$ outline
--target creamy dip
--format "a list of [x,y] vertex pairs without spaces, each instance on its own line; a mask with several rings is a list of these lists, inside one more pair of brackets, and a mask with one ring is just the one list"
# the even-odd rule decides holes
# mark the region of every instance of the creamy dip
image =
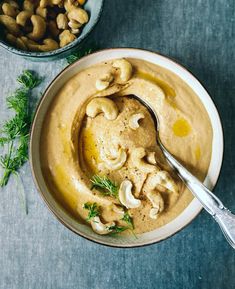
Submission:
[[[132,217],[136,234],[153,230],[171,221],[184,210],[191,201],[193,197],[168,165],[156,143],[156,131],[153,120],[148,110],[137,100],[129,96],[136,95],[149,103],[157,113],[160,121],[160,136],[163,143],[170,152],[198,178],[202,181],[205,177],[210,163],[212,142],[212,127],[206,111],[198,97],[190,87],[176,75],[168,70],[141,60],[133,59],[127,59],[132,66],[133,70],[131,78],[127,81],[121,81],[119,69],[113,67],[113,61],[98,64],[80,72],[68,81],[57,94],[47,113],[44,122],[41,139],[41,159],[43,172],[48,186],[61,205],[77,219],[86,221],[88,211],[83,208],[85,203],[96,203],[101,209],[103,223],[114,221],[119,226],[125,225],[116,209],[120,204],[119,199],[104,195],[97,190],[91,190],[91,178],[95,175],[106,176],[119,186],[126,178],[133,184],[132,195],[142,203],[139,207],[128,209],[128,213]],[[157,219],[152,219],[149,214],[152,204],[147,196],[149,188],[148,180],[154,173],[139,170],[131,156],[134,148],[142,148],[147,152],[155,152],[156,166],[169,174],[171,180],[178,188],[177,194],[160,186],[158,189],[164,201],[164,210],[158,214]],[[91,99],[96,98],[110,98],[119,111],[116,119],[108,120],[102,112],[93,117],[87,116],[85,111]],[[126,160],[122,167],[113,170],[104,165],[104,155],[112,160],[119,148],[126,152]],[[101,76],[112,73],[114,77],[109,86],[101,90],[97,91],[97,81]],[[139,112],[145,117],[139,120],[139,128],[131,129],[129,123],[130,117]],[[144,161],[148,162],[146,157]]]

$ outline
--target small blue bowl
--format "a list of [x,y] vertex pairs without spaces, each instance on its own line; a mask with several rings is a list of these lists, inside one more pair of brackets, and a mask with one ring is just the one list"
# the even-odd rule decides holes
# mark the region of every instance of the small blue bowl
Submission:
[[88,11],[90,17],[88,22],[83,28],[81,33],[78,38],[69,44],[62,48],[47,52],[36,52],[24,51],[16,48],[12,46],[8,43],[2,39],[0,39],[0,46],[13,53],[35,61],[44,61],[53,60],[66,57],[70,54],[81,45],[81,44],[87,37],[94,28],[98,22],[99,18],[100,18],[103,6],[104,0],[88,0],[84,6],[85,10]]

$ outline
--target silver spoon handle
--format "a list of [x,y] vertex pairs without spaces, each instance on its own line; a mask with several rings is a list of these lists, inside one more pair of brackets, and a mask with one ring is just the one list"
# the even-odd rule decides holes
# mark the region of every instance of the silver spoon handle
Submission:
[[227,240],[231,246],[235,249],[235,215],[231,213],[228,209],[224,207],[223,203],[208,189],[196,178],[186,169],[167,151],[163,145],[159,141],[159,144],[166,158],[170,164],[176,171],[180,177],[186,185],[194,195],[201,203],[204,208],[208,211],[218,223]]

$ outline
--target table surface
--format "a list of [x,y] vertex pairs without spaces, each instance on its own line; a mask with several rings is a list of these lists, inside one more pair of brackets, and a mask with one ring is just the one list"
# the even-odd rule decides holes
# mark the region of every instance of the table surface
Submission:
[[[131,249],[114,249],[95,244],[76,235],[64,227],[51,215],[39,196],[32,181],[29,165],[27,163],[21,171],[29,208],[29,215],[25,215],[20,208],[19,197],[15,180],[12,177],[6,188],[1,190],[0,213],[0,289],[30,289],[53,288],[69,289],[76,288],[87,289],[126,288],[130,289],[161,288],[167,289],[178,288],[235,288],[235,252],[226,242],[214,220],[204,211],[185,229],[173,237],[161,243],[141,248]],[[185,0],[171,1],[148,0],[144,2],[139,0],[112,0],[106,1],[101,20],[89,39],[101,47],[138,47],[160,52],[174,58],[193,72],[202,82],[208,90],[220,113],[224,130],[225,142],[225,150],[223,168],[215,192],[223,201],[225,205],[235,211],[235,151],[234,147],[235,139],[235,30],[235,0]],[[38,92],[38,96],[59,71],[66,65],[65,60],[45,63],[33,63],[0,49],[0,121],[6,119],[10,114],[6,107],[5,97],[14,89],[16,76],[24,69],[32,69],[46,77]]]

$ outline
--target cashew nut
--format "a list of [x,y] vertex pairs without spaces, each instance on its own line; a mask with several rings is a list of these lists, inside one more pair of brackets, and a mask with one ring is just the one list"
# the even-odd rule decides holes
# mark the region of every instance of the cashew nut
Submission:
[[112,66],[115,68],[121,69],[120,70],[120,79],[125,82],[129,80],[131,78],[132,74],[132,65],[125,59],[118,59],[114,61]]
[[124,208],[115,204],[112,205],[112,210],[116,213],[122,215],[126,214],[125,213],[124,209],[122,209]]
[[73,29],[77,29],[81,27],[82,25],[82,24],[74,20],[70,20],[68,23],[68,26]]
[[154,190],[150,191],[152,192],[147,193],[147,196],[151,203],[152,203],[152,207],[149,214],[150,218],[155,219],[157,219],[158,215],[164,210],[164,201],[160,193]]
[[101,91],[107,88],[113,80],[113,78],[112,74],[106,74],[104,75],[99,79],[96,81],[96,86],[97,90]]
[[37,15],[32,15],[31,17],[31,21],[33,26],[33,30],[32,32],[28,34],[28,37],[33,40],[39,40],[44,36],[46,29],[46,23],[44,19],[41,16]]
[[18,13],[18,8],[17,8],[13,6],[8,3],[3,3],[2,8],[2,10],[4,14],[12,17],[15,18]]
[[9,4],[16,9],[19,9],[19,5],[16,1],[12,0],[5,0],[4,2]]
[[28,19],[30,19],[33,14],[34,13],[28,10],[24,10],[26,11],[22,11],[17,15],[16,19],[16,23],[24,27],[25,26]]
[[4,25],[7,29],[9,33],[14,34],[12,35],[16,36],[20,35],[20,29],[18,24],[17,24],[15,19],[7,15],[0,15],[0,23]]
[[45,8],[38,6],[36,10],[36,14],[40,16],[45,19],[47,18],[47,8]]
[[9,33],[7,33],[6,36],[6,40],[12,45],[16,45],[16,43],[17,37],[16,37],[13,35]]
[[68,20],[66,15],[61,13],[59,15],[58,13],[56,20],[58,29],[63,29],[63,30],[67,29],[68,25]]
[[34,5],[33,1],[27,0],[25,0],[23,3],[23,10],[26,10],[32,12],[33,15],[34,9]]
[[91,224],[92,228],[94,231],[95,232],[101,235],[109,234],[111,231],[112,230],[108,229],[116,224],[113,222],[112,222],[105,224],[102,223],[99,216],[94,217],[91,221]]
[[83,9],[78,7],[74,7],[76,8],[71,9],[69,13],[68,12],[68,17],[70,20],[74,20],[82,24],[84,24],[88,22],[89,18],[87,12]]
[[168,172],[163,170],[158,172],[152,176],[151,175],[149,179],[150,185],[153,189],[154,188],[159,185],[172,192],[178,194],[179,190],[178,186],[176,184]]
[[70,43],[76,39],[76,36],[73,34],[68,30],[64,30],[59,36],[60,43],[60,47],[63,47]]
[[157,166],[150,164],[149,164],[143,159],[146,155],[147,154],[144,148],[142,147],[138,147],[140,148],[135,148],[131,153],[131,158],[134,165],[135,166],[143,172],[146,173],[150,173],[155,172],[159,170]]
[[16,41],[16,47],[20,49],[26,51],[27,49],[28,51],[27,46],[24,41],[24,37],[23,39],[21,38],[17,38]]
[[129,127],[134,130],[137,130],[135,129],[139,128],[139,121],[144,118],[144,114],[142,113],[136,113],[138,114],[134,114],[130,117],[129,122]]
[[61,0],[40,0],[40,2],[39,6],[43,8],[47,8],[45,7],[50,6],[58,5],[63,1]]
[[121,183],[119,191],[119,199],[122,204],[123,205],[127,208],[137,208],[141,205],[141,201],[135,198],[132,193],[132,185],[131,181],[127,180],[125,180]]
[[95,98],[90,101],[86,108],[86,114],[91,117],[93,118],[97,116],[96,115],[103,112],[106,119],[110,120],[114,120],[117,118],[118,114],[118,109],[115,103],[111,100],[107,98],[103,98],[102,97],[98,98]]
[[156,165],[157,164],[156,159],[156,153],[154,152],[147,152],[147,154],[146,158],[147,162],[153,165]]
[[101,153],[101,158],[104,162],[105,167],[110,170],[116,170],[121,168],[125,163],[127,158],[127,154],[125,150],[121,148],[112,156],[114,158],[108,158],[104,152]]
[[32,41],[28,41],[27,44],[28,48],[33,51],[40,51],[44,52],[54,50],[59,48],[59,47],[58,43],[54,40],[49,38],[43,40],[43,44],[37,44],[37,43]]

